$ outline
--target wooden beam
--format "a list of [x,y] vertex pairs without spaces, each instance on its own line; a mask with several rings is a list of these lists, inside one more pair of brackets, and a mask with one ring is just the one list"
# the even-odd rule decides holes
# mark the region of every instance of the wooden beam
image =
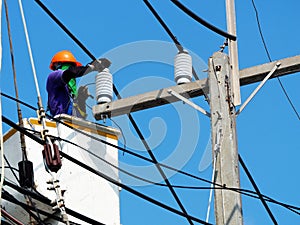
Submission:
[[[110,103],[106,103],[93,106],[93,114],[96,120],[102,119],[102,115],[113,117],[150,108],[156,107],[162,105],[178,101],[180,100],[168,93],[170,89],[186,97],[187,98],[191,98],[203,95],[206,89],[208,94],[208,88],[207,79],[204,79],[193,82],[174,86],[161,89],[114,101]],[[240,78],[240,82],[241,86],[257,82],[262,81],[264,78],[272,69],[277,62],[281,62],[281,65],[275,72],[271,78],[287,75],[298,72],[300,72],[300,55],[298,55],[293,57],[287,58],[264,64],[240,70],[239,74]]]

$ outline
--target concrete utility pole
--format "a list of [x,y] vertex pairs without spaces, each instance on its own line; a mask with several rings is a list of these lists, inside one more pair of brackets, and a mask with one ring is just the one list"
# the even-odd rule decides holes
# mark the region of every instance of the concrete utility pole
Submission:
[[[236,115],[233,100],[233,93],[231,79],[231,69],[228,56],[225,53],[217,52],[209,59],[209,72],[208,77],[209,81],[209,85],[211,116],[211,130],[213,157],[215,168],[215,178],[214,182],[232,188],[240,188],[239,168],[238,159],[236,128]],[[215,209],[215,217],[217,225],[243,225],[241,198],[239,193],[223,189],[215,189],[214,205]]]

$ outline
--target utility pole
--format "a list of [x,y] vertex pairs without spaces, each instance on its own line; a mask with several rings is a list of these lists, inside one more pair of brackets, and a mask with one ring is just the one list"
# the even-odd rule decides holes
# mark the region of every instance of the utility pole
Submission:
[[[213,157],[214,173],[214,182],[227,187],[240,189],[240,181],[238,155],[236,127],[236,115],[235,106],[241,104],[239,76],[238,55],[237,40],[229,40],[228,46],[229,54],[229,58],[225,53],[219,52],[214,53],[210,59],[208,64],[209,68],[208,77],[210,98],[211,120],[212,153]],[[241,194],[239,193],[224,189],[215,189],[214,202],[216,225],[243,225]],[[234,0],[226,0],[227,33],[236,36],[236,28],[235,7]]]
[[[240,188],[240,183],[238,157],[236,129],[236,115],[233,100],[233,95],[232,84],[230,78],[232,74],[229,58],[225,53],[217,52],[209,59],[209,69],[208,80],[210,97],[211,119],[211,128],[212,146],[215,175],[214,182],[231,188]],[[241,198],[239,193],[224,189],[215,189],[214,201],[216,225],[243,225]]]

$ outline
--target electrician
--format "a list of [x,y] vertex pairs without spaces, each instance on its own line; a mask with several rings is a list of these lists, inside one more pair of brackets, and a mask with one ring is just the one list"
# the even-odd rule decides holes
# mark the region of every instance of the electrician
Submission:
[[111,63],[108,59],[103,58],[96,60],[91,63],[84,66],[79,62],[75,58],[71,52],[67,50],[63,50],[55,54],[52,59],[49,67],[52,71],[48,76],[46,85],[46,89],[48,93],[48,108],[52,116],[60,114],[66,114],[75,116],[81,118],[87,118],[86,109],[86,100],[90,95],[86,86],[80,86],[77,91],[76,82],[76,78],[80,77],[94,71],[100,72],[104,69],[109,67]]

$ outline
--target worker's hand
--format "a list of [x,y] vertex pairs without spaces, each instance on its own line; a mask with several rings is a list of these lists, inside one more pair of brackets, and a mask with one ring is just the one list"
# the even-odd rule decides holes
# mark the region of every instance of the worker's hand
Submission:
[[94,60],[91,64],[90,62],[89,66],[91,69],[91,70],[100,72],[104,70],[104,69],[109,67],[111,64],[111,63],[108,59],[104,58],[100,58],[96,60]]
[[84,102],[84,104],[86,100],[90,95],[88,89],[88,87],[86,86],[80,86],[78,90],[78,94],[77,98],[78,102]]

